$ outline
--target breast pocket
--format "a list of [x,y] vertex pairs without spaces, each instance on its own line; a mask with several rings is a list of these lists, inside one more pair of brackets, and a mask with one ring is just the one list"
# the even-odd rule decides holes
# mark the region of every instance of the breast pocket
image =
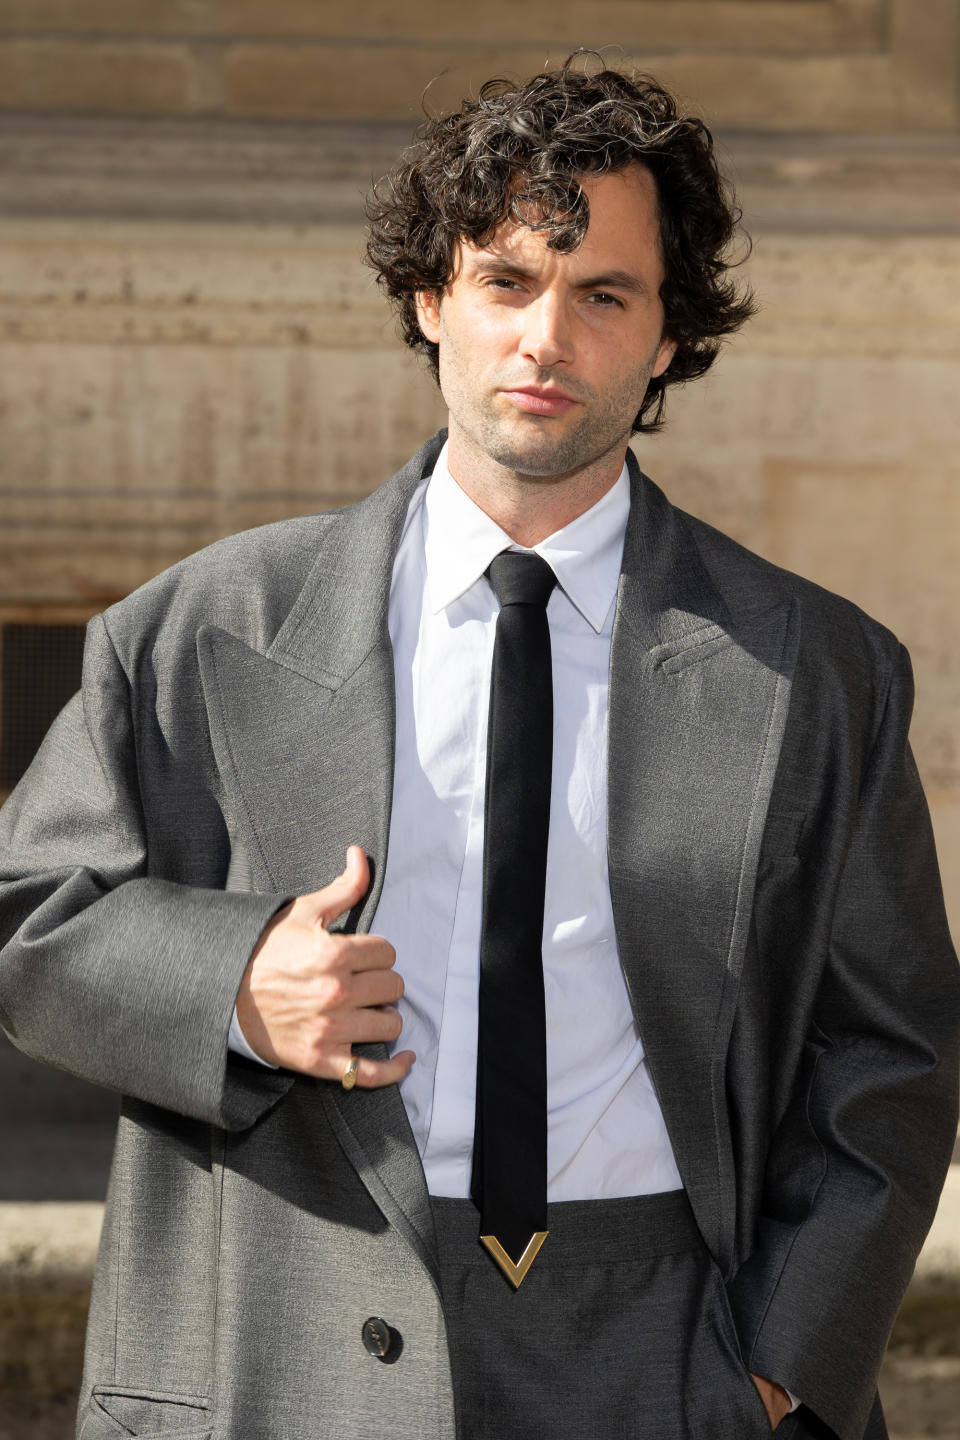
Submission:
[[208,1398],[154,1391],[138,1390],[120,1386],[99,1385],[94,1387],[79,1430],[78,1440],[117,1440],[118,1436],[132,1436],[142,1440],[158,1440],[163,1437],[179,1440],[213,1440]]

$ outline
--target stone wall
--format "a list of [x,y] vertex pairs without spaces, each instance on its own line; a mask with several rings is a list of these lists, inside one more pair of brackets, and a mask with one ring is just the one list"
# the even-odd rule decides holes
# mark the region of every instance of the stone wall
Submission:
[[[396,340],[392,322],[361,259],[361,192],[403,141],[405,127],[19,116],[0,129],[0,446],[0,621],[9,617],[82,618],[194,549],[238,528],[355,499],[389,474],[444,417],[438,394]],[[954,136],[742,135],[723,136],[725,163],[738,180],[755,246],[746,270],[763,308],[706,379],[673,397],[668,432],[636,444],[643,463],[676,500],[772,559],[847,594],[898,632],[913,652],[918,684],[914,745],[931,800],[954,922],[960,921],[960,653],[953,558],[960,526],[960,186],[960,146]]]
[[584,44],[638,61],[699,102],[720,127],[772,130],[950,130],[956,126],[956,0],[602,0],[491,0],[469,8],[435,0],[399,5],[377,0],[360,8],[317,0],[0,0],[0,105],[8,109],[130,115],[409,121],[424,88],[442,105],[495,72],[528,73]]

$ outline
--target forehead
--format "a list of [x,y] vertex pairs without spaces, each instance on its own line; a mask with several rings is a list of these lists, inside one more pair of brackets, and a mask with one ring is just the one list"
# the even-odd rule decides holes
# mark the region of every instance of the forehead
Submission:
[[580,183],[589,207],[589,224],[583,240],[575,250],[565,253],[549,249],[549,231],[538,231],[512,220],[503,221],[485,247],[462,241],[460,259],[467,267],[489,255],[534,261],[572,271],[616,263],[619,269],[627,265],[645,273],[662,266],[659,223],[659,208],[656,184],[649,170],[640,164],[635,164],[612,174],[581,177]]

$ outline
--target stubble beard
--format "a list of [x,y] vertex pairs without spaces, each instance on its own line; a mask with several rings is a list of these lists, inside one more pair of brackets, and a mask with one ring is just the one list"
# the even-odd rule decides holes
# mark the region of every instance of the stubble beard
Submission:
[[[653,356],[633,377],[598,394],[584,394],[580,385],[574,395],[571,386],[561,382],[560,387],[580,402],[582,410],[567,420],[538,417],[517,408],[495,390],[478,401],[455,385],[449,397],[451,418],[476,452],[515,476],[544,485],[561,482],[591,467],[615,450],[625,450],[654,366]],[[498,386],[548,384],[555,377],[545,374],[514,381],[498,381]],[[458,398],[464,398],[470,403],[457,405]]]
[[573,425],[563,429],[557,421],[544,417],[540,418],[517,412],[518,420],[508,426],[486,411],[478,418],[477,430],[471,439],[488,457],[506,470],[518,476],[545,484],[563,480],[590,467],[613,450],[625,447],[630,437],[635,410],[626,421],[616,405],[608,404],[600,410],[592,408]]

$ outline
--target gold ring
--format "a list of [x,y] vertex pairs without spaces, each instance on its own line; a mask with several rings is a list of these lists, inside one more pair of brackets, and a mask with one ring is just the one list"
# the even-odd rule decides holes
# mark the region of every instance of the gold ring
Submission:
[[352,1055],[345,1068],[341,1080],[342,1088],[347,1091],[352,1090],[356,1084],[359,1061],[359,1056]]

